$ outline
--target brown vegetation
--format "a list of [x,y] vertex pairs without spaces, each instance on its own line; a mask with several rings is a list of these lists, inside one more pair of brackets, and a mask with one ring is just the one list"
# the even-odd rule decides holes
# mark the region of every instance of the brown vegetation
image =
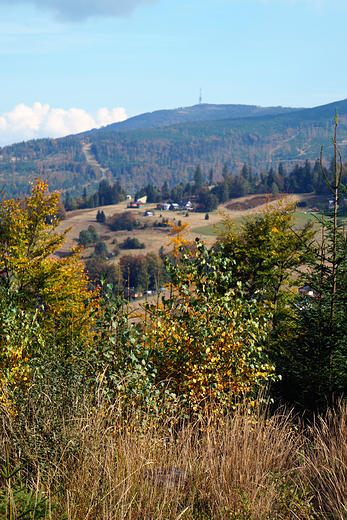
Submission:
[[[93,406],[86,400],[77,399],[66,406],[63,416],[52,408],[52,403],[42,402],[37,409],[28,410],[45,420],[45,429],[34,432],[33,417],[29,412],[23,424],[16,416],[2,413],[1,448],[8,442],[14,462],[30,455],[30,478],[33,486],[44,491],[56,508],[47,518],[64,518],[68,520],[111,519],[143,520],[214,519],[254,520],[269,519],[345,519],[347,444],[346,427],[347,411],[345,406],[339,406],[337,412],[330,412],[306,429],[289,413],[283,410],[269,416],[264,409],[249,410],[239,407],[233,415],[221,417],[207,413],[195,422],[178,420],[173,417],[161,421],[148,414],[136,415],[134,411],[124,414],[120,402],[115,402],[110,408],[101,401]],[[55,414],[64,422],[58,427]]]
[[245,211],[249,209],[254,208],[258,206],[263,205],[271,201],[278,200],[282,196],[276,196],[276,197],[269,195],[260,195],[249,198],[245,198],[241,202],[236,201],[228,204],[225,207],[231,211]]

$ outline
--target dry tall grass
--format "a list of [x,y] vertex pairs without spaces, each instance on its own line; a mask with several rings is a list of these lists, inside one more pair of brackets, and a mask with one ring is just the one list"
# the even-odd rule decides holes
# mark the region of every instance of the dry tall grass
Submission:
[[71,404],[69,413],[59,434],[54,438],[55,425],[47,423],[45,432],[37,428],[33,436],[32,424],[18,428],[18,417],[3,414],[2,441],[6,439],[12,444],[13,452],[30,461],[28,476],[33,479],[33,485],[45,490],[57,507],[49,516],[54,519],[63,517],[69,520],[172,520],[185,519],[189,520],[226,519],[240,520],[305,519],[347,519],[346,499],[347,495],[347,414],[346,407],[340,405],[338,413],[330,413],[307,429],[299,425],[297,419],[283,410],[271,415],[259,409],[252,414],[242,408],[228,417],[216,419],[214,415],[208,413],[199,421],[178,421],[173,418],[160,421],[148,414],[139,415],[132,412],[125,414],[118,402],[109,408],[102,402],[91,407],[86,400]]
[[344,520],[347,518],[347,406],[340,403],[337,408],[336,414],[329,410],[325,417],[318,417],[314,425],[309,428],[310,440],[310,451],[308,456],[309,472],[311,476],[312,487],[318,502],[318,509],[325,514],[322,518],[330,518]]

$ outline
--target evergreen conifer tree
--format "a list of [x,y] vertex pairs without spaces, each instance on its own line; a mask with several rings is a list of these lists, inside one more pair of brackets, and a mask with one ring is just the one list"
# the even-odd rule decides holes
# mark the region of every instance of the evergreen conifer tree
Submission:
[[342,193],[346,192],[346,187],[341,184],[342,166],[342,158],[337,145],[337,131],[338,117],[336,112],[335,120],[333,178],[328,178],[322,164],[322,149],[320,161],[323,174],[334,199],[334,208],[332,213],[317,219],[322,229],[316,244],[311,246],[312,253],[308,264],[309,270],[302,278],[305,289],[296,306],[294,335],[288,336],[286,345],[277,361],[279,371],[284,379],[279,383],[280,393],[283,398],[311,411],[323,410],[337,398],[345,393],[347,388],[347,244],[344,224],[338,221],[337,215],[338,205]]

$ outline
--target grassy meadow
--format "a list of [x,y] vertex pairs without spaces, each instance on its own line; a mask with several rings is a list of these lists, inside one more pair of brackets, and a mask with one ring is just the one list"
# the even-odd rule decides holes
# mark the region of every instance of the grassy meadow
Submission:
[[[205,213],[189,212],[187,217],[185,211],[162,211],[156,210],[156,204],[148,204],[141,210],[133,209],[127,210],[127,201],[113,206],[105,206],[98,208],[72,211],[67,213],[66,219],[62,221],[57,231],[61,232],[71,227],[67,242],[61,249],[62,252],[68,252],[71,246],[77,243],[80,231],[87,229],[89,225],[93,225],[100,236],[100,239],[106,242],[109,252],[116,248],[112,241],[117,240],[118,245],[128,237],[135,238],[146,245],[145,250],[123,250],[118,258],[109,260],[116,263],[123,254],[140,254],[150,252],[158,253],[159,247],[164,246],[164,250],[169,251],[168,240],[168,228],[149,227],[145,230],[142,226],[131,231],[110,231],[107,226],[96,221],[97,210],[104,211],[106,217],[129,210],[140,221],[143,227],[146,223],[150,226],[155,220],[159,221],[164,217],[177,224],[179,220],[183,223],[188,222],[189,239],[193,240],[198,237],[212,243],[218,233],[218,224],[222,219],[224,214],[234,219],[239,219],[243,216],[252,214],[264,208],[265,204],[260,205],[250,209],[232,210],[227,207],[235,205],[235,201],[241,204],[245,200],[260,197],[256,195],[232,200],[225,204],[220,205],[217,210],[209,213],[209,220],[205,220]],[[311,217],[304,211],[297,211],[295,215],[299,226],[305,225]],[[295,201],[310,200],[311,195],[291,195],[290,198]],[[93,250],[93,246],[85,249],[83,257],[89,256]],[[154,211],[154,217],[144,217],[146,211]]]

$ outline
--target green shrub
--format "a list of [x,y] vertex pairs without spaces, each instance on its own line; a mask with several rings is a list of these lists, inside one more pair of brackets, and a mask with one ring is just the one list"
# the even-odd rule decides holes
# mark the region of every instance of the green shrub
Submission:
[[138,239],[137,238],[133,238],[127,237],[127,239],[121,244],[121,248],[124,249],[143,249],[145,248],[145,244],[144,243],[140,243]]
[[105,242],[101,241],[102,242],[97,243],[95,247],[95,254],[98,256],[104,256],[108,251],[108,250],[107,246]]
[[78,244],[83,246],[85,247],[98,241],[99,240],[99,236],[94,226],[90,225],[87,230],[82,230],[79,234]]

